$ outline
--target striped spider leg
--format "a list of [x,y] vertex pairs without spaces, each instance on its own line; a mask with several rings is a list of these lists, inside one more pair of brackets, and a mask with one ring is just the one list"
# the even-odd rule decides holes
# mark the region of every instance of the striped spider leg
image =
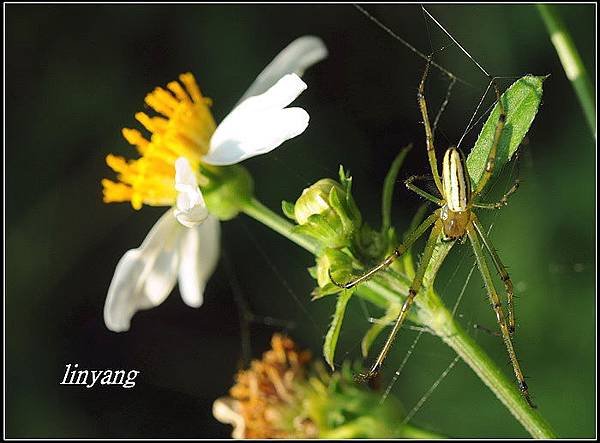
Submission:
[[[455,146],[446,150],[443,160],[441,177],[438,170],[432,133],[424,91],[424,87],[430,64],[429,59],[419,86],[417,98],[425,129],[427,154],[433,178],[441,198],[435,196],[417,187],[413,182],[424,177],[415,175],[405,181],[406,186],[412,191],[436,204],[440,207],[407,236],[405,241],[394,249],[392,253],[380,263],[356,278],[343,284],[331,281],[342,289],[349,289],[364,282],[381,270],[386,268],[409,249],[412,244],[433,226],[416,273],[396,321],[383,346],[375,362],[366,374],[361,374],[360,378],[367,380],[378,374],[408,313],[422,285],[424,277],[438,239],[453,241],[467,237],[470,241],[493,309],[522,395],[530,407],[535,407],[531,399],[511,338],[515,328],[515,321],[513,301],[513,284],[506,269],[483,229],[472,208],[496,209],[506,205],[509,197],[518,189],[518,182],[496,203],[482,203],[478,200],[494,172],[497,150],[506,120],[506,115],[497,86],[494,82],[500,113],[483,174],[475,189],[471,189],[471,181],[464,156]],[[487,264],[486,253],[488,253],[503,282],[507,294],[508,316],[507,320]]]

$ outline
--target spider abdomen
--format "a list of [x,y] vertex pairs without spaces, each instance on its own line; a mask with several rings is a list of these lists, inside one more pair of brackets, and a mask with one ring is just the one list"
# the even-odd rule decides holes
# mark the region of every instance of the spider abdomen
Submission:
[[446,150],[443,160],[442,180],[444,197],[449,210],[453,212],[463,212],[469,210],[472,195],[470,178],[467,171],[465,159],[462,154],[458,149],[452,147]]
[[440,215],[444,226],[444,234],[446,238],[453,239],[459,238],[464,236],[466,232],[466,227],[470,220],[470,209],[472,196],[471,183],[470,178],[468,174],[465,160],[462,154],[458,149],[452,147],[446,150],[443,160],[442,176],[443,196],[446,204],[442,208]]

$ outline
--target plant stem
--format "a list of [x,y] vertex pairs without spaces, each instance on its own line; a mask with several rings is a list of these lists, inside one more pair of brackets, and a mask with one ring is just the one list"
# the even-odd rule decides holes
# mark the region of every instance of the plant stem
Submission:
[[[541,416],[538,411],[529,407],[521,396],[514,383],[510,381],[502,371],[455,320],[433,288],[433,281],[438,270],[453,244],[449,243],[438,243],[425,276],[424,284],[429,289],[421,291],[415,301],[419,321],[430,328],[463,359],[534,438],[554,438],[555,434]],[[244,213],[269,227],[314,254],[317,250],[316,244],[308,238],[299,235],[294,232],[292,224],[272,211],[257,200],[253,198],[244,209]],[[370,280],[358,288],[357,295],[381,307],[385,307],[391,303],[398,303],[405,295],[399,293],[379,280]]]
[[538,411],[529,407],[525,402],[512,381],[508,379],[496,364],[492,361],[472,338],[450,316],[441,329],[434,329],[445,343],[452,347],[506,407],[534,438],[557,438],[548,424],[541,416]]
[[447,437],[435,433],[430,431],[418,428],[408,424],[407,424],[402,427],[403,438],[420,439],[425,439],[429,440],[436,439],[447,439]]
[[557,52],[565,72],[568,78],[571,82],[577,95],[593,136],[596,137],[596,120],[594,92],[585,67],[582,62],[578,51],[569,33],[561,19],[554,5],[542,4],[536,4],[537,8],[545,24],[553,44]]
[[244,213],[267,226],[313,254],[317,253],[317,244],[309,238],[298,234],[293,231],[294,225],[278,215],[265,206],[259,201],[254,198],[247,203],[243,210]]

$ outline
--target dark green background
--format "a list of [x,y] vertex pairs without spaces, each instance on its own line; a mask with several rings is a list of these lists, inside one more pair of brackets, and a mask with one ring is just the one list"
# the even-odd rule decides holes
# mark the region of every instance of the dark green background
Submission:
[[[312,115],[307,132],[271,154],[244,162],[255,178],[257,197],[277,211],[282,199],[294,200],[305,187],[323,176],[335,177],[340,162],[353,173],[355,196],[367,221],[378,227],[381,183],[391,160],[402,145],[416,143],[399,178],[427,171],[423,132],[416,104],[416,89],[425,62],[382,31],[350,5],[212,5],[155,6],[151,5],[6,5],[6,436],[11,437],[227,437],[231,430],[212,419],[211,402],[226,393],[243,358],[240,321],[232,287],[237,284],[252,313],[294,323],[288,332],[301,344],[318,354],[335,299],[308,302],[313,283],[305,269],[314,262],[309,254],[245,216],[223,224],[223,258],[207,289],[204,306],[196,311],[184,305],[176,291],[162,306],[136,315],[129,333],[115,334],[105,328],[102,317],[104,299],[116,263],[126,250],[139,245],[164,208],[147,208],[135,213],[128,204],[103,205],[100,178],[113,176],[103,160],[108,152],[129,156],[134,152],[120,136],[120,128],[136,126],[132,115],[143,107],[143,95],[188,70],[194,72],[205,94],[213,98],[216,121],[223,119],[260,70],[291,40],[306,33],[321,36],[331,55],[305,75],[309,88],[297,102]],[[496,75],[549,74],[541,107],[516,166],[506,168],[522,177],[523,186],[507,208],[484,217],[485,226],[494,223],[492,238],[511,271],[518,292],[516,345],[539,409],[562,437],[593,437],[595,432],[595,142],[534,6],[437,6],[429,9],[488,71]],[[415,424],[453,437],[527,437],[526,432],[472,372],[460,361],[412,420]],[[456,85],[440,124],[438,153],[460,137],[485,87],[487,78],[429,22],[430,34],[418,5],[369,6],[368,10],[425,53],[447,46],[435,59],[474,86]],[[454,356],[436,337],[423,336],[392,392],[410,409],[421,398]],[[458,313],[480,343],[510,376],[511,371],[500,339],[470,328],[474,322],[497,328],[478,274],[474,274]],[[59,386],[67,362],[90,368],[121,368],[141,370],[135,389]],[[560,10],[594,80],[595,5],[561,6]],[[437,289],[452,306],[471,266],[472,257],[467,245],[455,248],[436,281]],[[358,300],[351,300],[336,359],[359,357],[359,338],[369,325]],[[421,201],[398,185],[392,219],[402,232]],[[278,327],[258,321],[249,325],[252,356],[259,356]],[[402,333],[385,371],[388,381],[416,335],[408,329]],[[427,90],[432,108],[438,109],[448,81],[434,69]],[[498,183],[496,194],[507,188],[507,179]]]

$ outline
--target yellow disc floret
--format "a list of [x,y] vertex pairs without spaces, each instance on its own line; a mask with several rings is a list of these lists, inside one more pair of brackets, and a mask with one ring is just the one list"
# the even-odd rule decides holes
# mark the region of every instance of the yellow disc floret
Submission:
[[[208,152],[211,137],[215,130],[216,125],[209,108],[211,101],[203,96],[192,74],[186,73],[179,76],[179,81],[168,82],[167,89],[158,87],[146,96],[145,103],[160,115],[152,117],[143,112],[136,113],[135,118],[152,134],[149,141],[139,130],[124,128],[122,132],[124,137],[131,145],[135,146],[141,157],[134,160],[128,160],[111,154],[106,157],[107,165],[118,174],[119,183],[106,179],[102,180],[104,199],[105,203],[130,201],[134,209],[140,209],[143,204],[158,206],[167,206],[175,203],[177,195],[175,188],[175,160],[180,157],[185,157],[189,162],[193,170],[197,172],[202,156]],[[198,175],[197,179],[199,184],[205,184],[207,179]]]

